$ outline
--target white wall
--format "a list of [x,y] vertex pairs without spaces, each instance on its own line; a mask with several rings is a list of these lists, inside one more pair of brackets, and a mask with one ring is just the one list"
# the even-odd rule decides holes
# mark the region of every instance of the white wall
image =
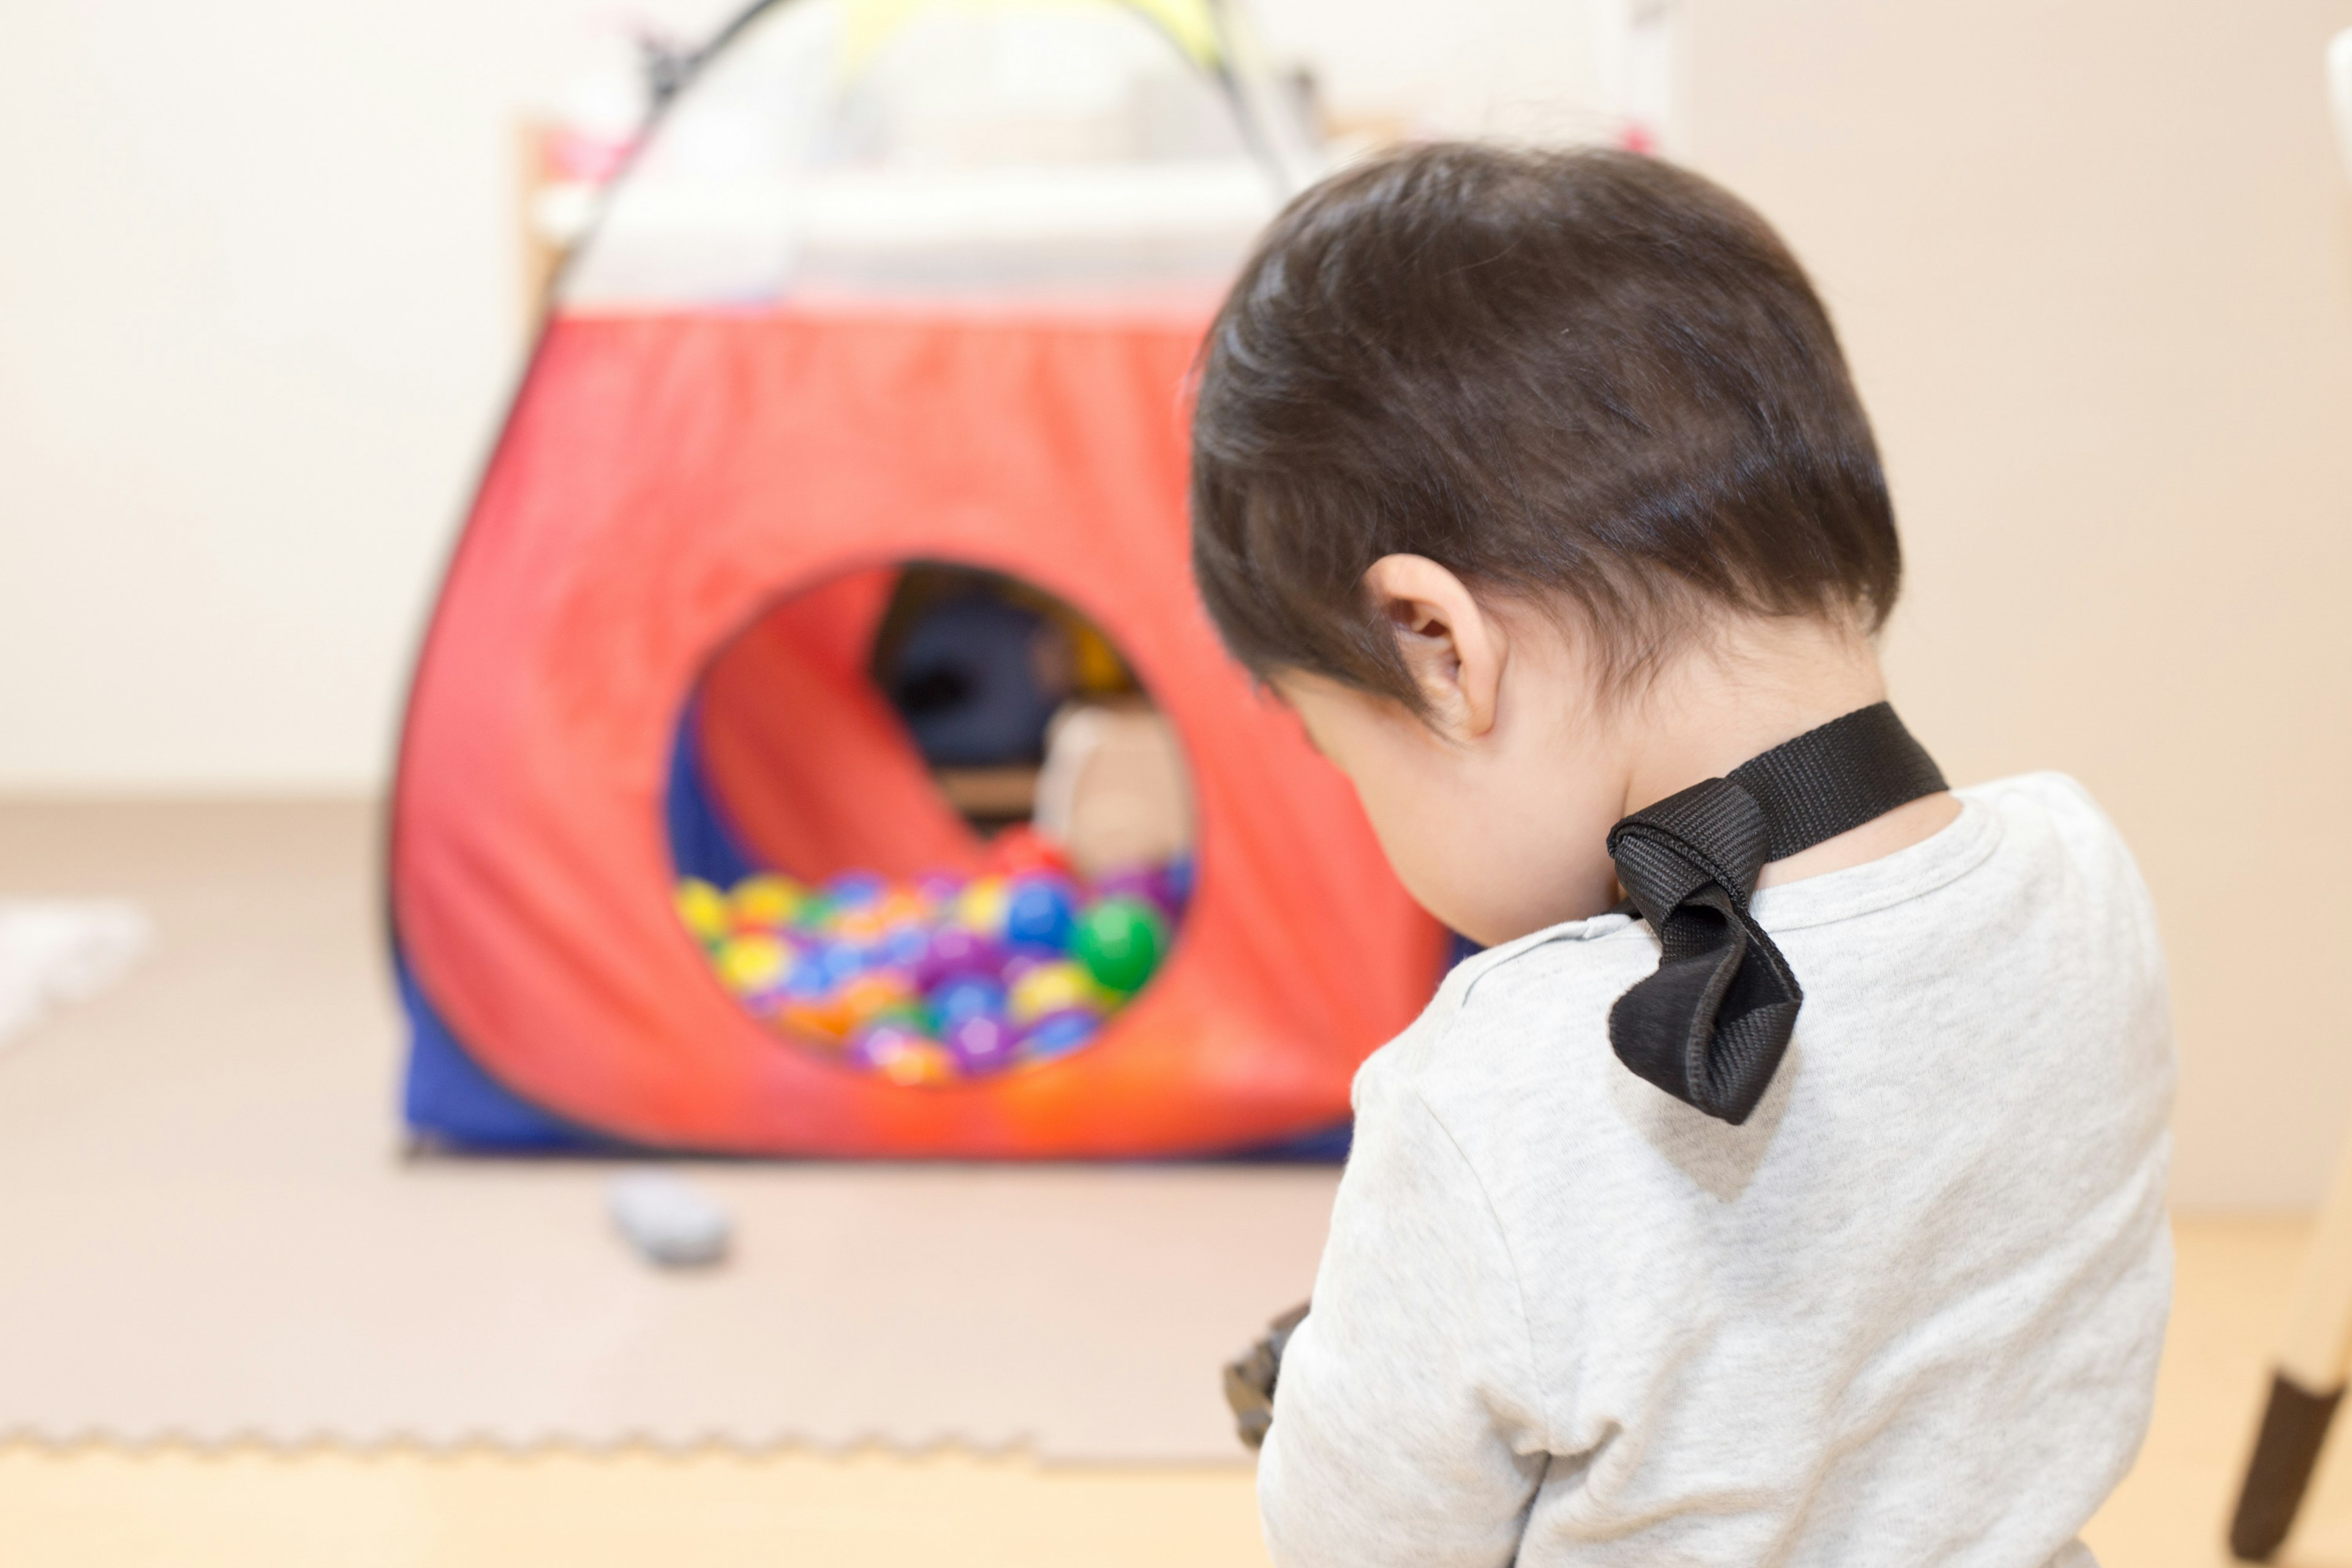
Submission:
[[[0,63],[0,790],[371,789],[384,777],[399,697],[431,585],[516,362],[519,283],[511,220],[515,117],[559,100],[582,70],[617,53],[618,18],[638,13],[693,38],[733,11],[732,0],[665,0],[624,9],[606,0],[16,0]],[[1340,104],[1460,129],[1525,123],[1549,79],[1579,80],[1586,41],[1579,5],[1531,0],[1464,0],[1433,31],[1408,0],[1270,0],[1261,7],[1276,48],[1317,57]]]
[[0,61],[0,788],[233,789],[369,788],[383,775],[396,701],[427,588],[514,358],[509,117],[523,100],[558,86],[589,3],[419,4],[17,0]]
[[1958,779],[2059,767],[2084,778],[2123,826],[2156,893],[2170,954],[2182,1059],[2175,1191],[2193,1205],[2294,1206],[2316,1200],[2352,1103],[2352,1016],[2341,994],[2352,944],[2352,837],[2337,830],[2352,756],[2352,194],[2330,142],[2320,60],[2326,38],[2352,21],[2352,0],[1694,0],[1686,49],[1691,155],[1770,214],[1813,270],[1837,318],[1885,448],[1912,571],[1888,648],[1897,700]]

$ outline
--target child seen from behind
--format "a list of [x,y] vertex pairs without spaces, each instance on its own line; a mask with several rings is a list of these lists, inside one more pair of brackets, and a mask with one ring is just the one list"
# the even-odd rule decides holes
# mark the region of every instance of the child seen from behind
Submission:
[[1258,1482],[1267,1541],[1281,1568],[1615,1565],[2036,1568],[2089,1563],[2075,1534],[2126,1470],[2145,1428],[2169,1296],[2164,1194],[2172,1062],[2162,957],[2147,892],[2116,830],[2077,784],[2043,773],[1952,792],[1892,711],[1873,640],[1896,600],[1901,556],[1876,449],[1827,317],[1801,268],[1761,218],[1697,175],[1628,153],[1519,152],[1427,146],[1347,170],[1280,217],[1224,305],[1204,352],[1195,424],[1194,557],[1201,591],[1225,639],[1352,782],[1398,876],[1435,916],[1485,945],[1356,1079],[1356,1136],[1308,1313],[1284,1352]]

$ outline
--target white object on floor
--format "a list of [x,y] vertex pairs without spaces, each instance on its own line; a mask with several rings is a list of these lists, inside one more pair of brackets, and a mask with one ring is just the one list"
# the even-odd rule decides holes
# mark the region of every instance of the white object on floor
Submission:
[[714,1200],[683,1180],[664,1173],[641,1171],[616,1175],[610,1184],[608,1200],[613,1219],[626,1238],[650,1262],[667,1268],[706,1267],[721,1261],[729,1249],[732,1227],[730,1214]]
[[139,905],[119,900],[94,901],[0,901],[0,1044],[28,1028],[52,1006],[89,997],[117,981],[145,952],[152,938],[150,921]]

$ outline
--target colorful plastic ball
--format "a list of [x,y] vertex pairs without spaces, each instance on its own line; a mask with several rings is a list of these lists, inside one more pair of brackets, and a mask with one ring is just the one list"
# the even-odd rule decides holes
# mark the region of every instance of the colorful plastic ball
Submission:
[[931,916],[932,902],[913,890],[904,888],[896,888],[883,897],[876,907],[876,911],[887,931],[921,924]]
[[937,930],[930,937],[927,952],[916,968],[916,980],[928,991],[956,976],[969,974],[995,976],[1005,960],[1000,944],[968,927],[950,925]]
[[988,871],[1004,879],[1042,872],[1068,876],[1072,865],[1062,847],[1030,825],[1021,824],[1004,829],[989,841],[983,861]]
[[969,1076],[994,1071],[1009,1064],[1013,1058],[1016,1038],[1012,1026],[993,1013],[977,1013],[959,1018],[942,1026],[942,1041],[961,1072]]
[[1018,1050],[1022,1058],[1033,1061],[1049,1060],[1075,1052],[1091,1042],[1099,1030],[1101,1020],[1096,1014],[1085,1010],[1072,1009],[1054,1012],[1041,1018],[1021,1037]]
[[1141,898],[1124,896],[1105,899],[1090,906],[1079,918],[1072,946],[1074,955],[1097,983],[1115,992],[1131,994],[1150,980],[1167,950],[1167,922],[1156,906]]
[[882,937],[887,928],[877,905],[869,904],[838,910],[828,922],[828,929],[843,939],[863,944],[873,943]]
[[916,1087],[951,1082],[956,1075],[956,1063],[947,1047],[903,1025],[890,1020],[861,1031],[851,1040],[849,1060],[902,1086]]
[[787,998],[774,1014],[778,1023],[793,1033],[824,1043],[838,1043],[849,1035],[856,1021],[844,1005],[837,992],[811,998]]
[[911,975],[921,968],[928,957],[932,944],[931,933],[921,924],[910,924],[897,927],[887,931],[873,951],[875,962],[881,965],[906,970]]
[[814,890],[787,876],[761,871],[723,890],[700,879],[680,878],[676,892],[679,917],[707,945],[716,974],[757,1018],[813,1046],[842,1050],[860,1068],[905,1085],[947,1083],[1081,1049],[1165,961],[1171,922],[1190,888],[1191,858],[1114,871],[1088,886],[1075,880],[1058,847],[1030,829],[1013,829],[991,845],[979,878],[936,873],[910,881],[848,871]]
[[1069,946],[1076,912],[1076,900],[1068,882],[1059,878],[1035,874],[1013,882],[1005,908],[1004,927],[1005,939],[1015,947],[1059,952]]
[[800,1000],[814,1000],[837,989],[837,982],[827,971],[822,950],[803,947],[797,953],[782,989],[784,995]]
[[762,872],[737,882],[730,895],[733,920],[737,926],[774,930],[790,924],[807,900],[807,890],[789,878]]
[[954,919],[966,928],[987,936],[997,936],[1003,934],[1010,893],[1009,884],[1001,877],[983,877],[971,883],[957,900],[954,908]]
[[708,945],[725,941],[732,930],[732,910],[728,896],[709,882],[694,877],[681,879],[675,889],[675,906],[681,921],[697,938]]
[[1125,897],[1155,898],[1154,889],[1161,879],[1160,868],[1150,865],[1125,867],[1107,872],[1090,881],[1090,890],[1097,899]]
[[1030,1024],[1051,1013],[1083,1008],[1099,1010],[1100,991],[1084,967],[1066,960],[1038,964],[1013,983],[1007,1013],[1016,1023]]
[[1181,914],[1192,897],[1196,880],[1196,858],[1189,853],[1174,857],[1161,868],[1158,879],[1163,890],[1162,897],[1171,916]]
[[1171,879],[1170,867],[1180,863],[1172,862],[1166,865],[1130,867],[1110,872],[1095,880],[1091,889],[1097,898],[1134,897],[1149,901],[1171,921],[1181,915],[1187,895],[1185,887],[1179,885],[1180,880],[1189,882],[1189,872],[1184,879]]
[[852,1019],[861,1023],[873,1021],[887,1012],[907,1008],[915,1001],[915,993],[907,979],[884,969],[865,973],[840,988],[839,1002]]
[[877,903],[888,892],[889,885],[886,879],[873,872],[850,871],[838,874],[824,882],[824,893],[836,909],[846,910],[861,909]]
[[737,994],[750,994],[782,987],[793,964],[793,952],[776,937],[757,933],[749,933],[731,937],[718,949],[715,964],[723,984]]
[[932,1013],[943,1028],[954,1022],[970,1016],[1002,1014],[1007,1003],[1006,990],[1001,983],[985,975],[974,973],[950,976],[929,992],[926,999]]
[[821,943],[813,950],[811,956],[822,979],[823,988],[828,990],[842,988],[865,973],[867,966],[865,953],[856,944],[835,941]]

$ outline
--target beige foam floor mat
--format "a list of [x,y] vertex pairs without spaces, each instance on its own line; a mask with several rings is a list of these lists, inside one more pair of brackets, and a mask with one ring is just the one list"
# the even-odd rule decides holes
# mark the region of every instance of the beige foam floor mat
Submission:
[[[553,1563],[570,1568],[804,1563],[843,1568],[1265,1568],[1250,1471],[1230,1467],[1051,1466],[1016,1456],[610,1451],[372,1453],[0,1447],[1,1560],[89,1568],[492,1568]],[[2133,1471],[2084,1532],[2105,1568],[2226,1568],[2225,1526],[2268,1381],[2271,1352],[2309,1230],[2301,1221],[2202,1218],[2179,1221],[2176,1310],[2158,1379],[2153,1426]],[[2352,1568],[2352,1444],[2331,1444],[2280,1568]]]
[[374,813],[362,803],[95,805],[0,803],[0,897],[134,897],[154,918],[153,954],[118,989],[47,1020],[0,1058],[0,1438],[602,1446],[614,1443],[1014,1447],[1058,1459],[1240,1462],[1218,1394],[1217,1364],[1309,1286],[1337,1175],[1328,1168],[1213,1166],[1027,1167],[688,1164],[682,1171],[734,1211],[735,1257],[708,1276],[658,1274],[637,1262],[605,1221],[604,1163],[407,1158],[395,1122],[399,1037],[380,950]]

